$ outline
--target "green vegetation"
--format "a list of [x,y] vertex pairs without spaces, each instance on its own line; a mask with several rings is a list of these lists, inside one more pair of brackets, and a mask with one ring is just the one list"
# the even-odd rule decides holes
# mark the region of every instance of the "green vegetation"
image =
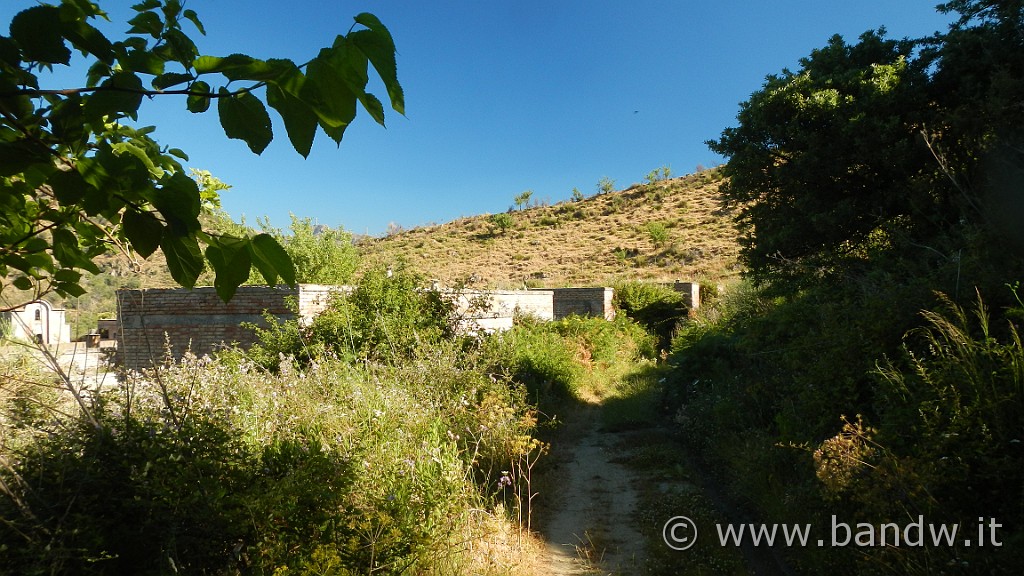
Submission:
[[[1024,270],[1019,230],[995,214],[1010,211],[1005,196],[1021,165],[1021,107],[1008,104],[1021,93],[1022,15],[1020,2],[963,0],[940,7],[963,16],[947,34],[920,41],[893,41],[871,31],[851,46],[837,37],[802,61],[800,69],[768,77],[765,86],[740,107],[739,126],[727,129],[710,147],[729,157],[721,190],[740,227],[748,282],[736,285],[684,327],[674,340],[668,393],[682,437],[730,499],[760,521],[828,526],[833,514],[841,521],[904,526],[913,521],[954,524],[975,539],[975,545],[784,549],[785,562],[799,573],[919,574],[950,573],[1017,574],[1024,568],[1020,422],[1024,419],[1024,376],[1019,325],[1024,313],[1016,286]],[[1001,525],[995,537],[1003,546],[977,546],[977,525],[992,521]]]
[[532,190],[527,190],[514,197],[514,204],[522,210],[529,206],[529,202],[533,192]]
[[615,285],[614,304],[617,311],[625,315],[642,326],[657,338],[658,350],[669,350],[672,339],[681,322],[687,319],[688,307],[684,301],[682,295],[671,288],[650,283],[638,282],[626,282]]
[[665,245],[668,240],[668,229],[665,223],[657,221],[655,222],[649,222],[645,225],[645,229],[652,244],[657,247]]
[[344,285],[349,282],[359,265],[359,254],[354,245],[352,234],[342,229],[333,229],[324,225],[314,225],[311,218],[301,218],[291,215],[290,234],[263,224],[263,231],[270,234],[282,245],[294,264],[296,282],[305,283]]
[[[307,157],[319,129],[338,144],[355,115],[358,100],[375,121],[384,124],[384,105],[366,90],[371,64],[384,84],[393,110],[404,113],[404,97],[396,75],[394,43],[388,30],[371,13],[355,16],[356,27],[302,66],[286,59],[261,60],[237,53],[226,57],[202,55],[184,27],[207,33],[197,14],[177,0],[148,0],[135,5],[126,38],[111,41],[89,22],[107,15],[93,2],[62,0],[59,6],[35,5],[16,14],[9,25],[10,36],[0,39],[0,148],[3,158],[0,191],[7,200],[0,205],[0,289],[7,287],[73,297],[83,295],[82,273],[99,274],[95,259],[113,246],[128,255],[147,257],[161,250],[173,280],[184,287],[193,286],[208,263],[215,272],[218,295],[227,300],[255,266],[267,283],[294,283],[294,269],[279,243],[270,234],[231,235],[203,229],[199,219],[204,197],[181,164],[189,158],[183,150],[159,145],[151,136],[155,128],[138,124],[138,111],[144,97],[183,96],[189,113],[205,113],[214,102],[226,137],[241,140],[257,155],[273,140],[267,104],[280,115],[295,151]],[[83,55],[86,86],[44,90],[46,72],[71,63],[72,49]],[[265,88],[266,104],[255,94]]]
[[493,214],[488,218],[489,223],[504,234],[508,230],[514,226],[514,220],[511,214],[505,213],[496,213],[498,214]]
[[610,193],[615,190],[615,181],[608,177],[602,177],[597,184],[597,194],[606,194]]
[[669,179],[671,176],[671,169],[667,166],[662,166],[661,168],[650,171],[644,178],[645,182],[648,184],[654,184]]
[[[351,294],[339,294],[309,326],[290,320],[260,331],[261,343],[248,352],[229,350],[212,359],[192,358],[87,395],[73,379],[54,387],[54,374],[37,373],[35,361],[23,356],[0,361],[0,559],[2,573],[159,574],[175,572],[217,574],[516,574],[525,534],[502,526],[529,527],[532,501],[531,471],[547,447],[535,438],[536,407],[526,400],[592,399],[617,394],[626,375],[655,354],[652,337],[625,317],[615,322],[575,317],[547,324],[523,319],[511,332],[476,338],[454,336],[456,317],[451,303],[436,292],[422,289],[422,277],[408,270],[377,267],[364,274]],[[503,557],[475,552],[489,547],[505,550]]]
[[276,370],[282,357],[292,358],[301,365],[307,366],[325,356],[398,365],[413,359],[429,344],[455,339],[454,307],[452,302],[434,290],[420,290],[425,281],[422,276],[406,269],[391,270],[378,266],[365,272],[351,293],[339,293],[332,298],[324,312],[316,316],[308,325],[292,320],[278,322],[271,318],[269,328],[253,327],[261,340],[248,354],[267,370]]

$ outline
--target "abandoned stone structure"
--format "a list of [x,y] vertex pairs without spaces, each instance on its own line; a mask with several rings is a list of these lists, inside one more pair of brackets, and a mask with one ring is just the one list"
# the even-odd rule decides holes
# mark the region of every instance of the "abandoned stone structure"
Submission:
[[136,370],[150,367],[163,361],[169,352],[172,358],[179,359],[187,350],[199,356],[211,353],[219,346],[235,343],[246,346],[255,342],[252,329],[243,327],[243,323],[266,325],[264,313],[283,320],[295,318],[289,303],[290,298],[298,302],[299,315],[310,317],[323,310],[328,295],[338,287],[305,284],[296,288],[257,286],[241,286],[230,302],[224,304],[212,286],[190,289],[125,289],[117,291],[119,329],[116,334],[118,360],[127,368]]
[[[201,357],[226,344],[236,343],[246,348],[255,342],[254,331],[241,325],[246,322],[265,326],[264,313],[283,320],[297,317],[288,301],[297,301],[298,317],[308,319],[323,311],[331,293],[351,289],[343,286],[300,284],[296,288],[276,287],[242,286],[228,304],[221,301],[214,288],[123,290],[117,292],[119,328],[116,333],[119,361],[129,369],[144,369],[163,362],[169,351],[171,359],[179,359],[187,350]],[[526,314],[545,320],[561,319],[572,314],[595,316],[613,320],[612,288],[562,288],[546,290],[475,291],[449,292],[455,300],[461,328],[466,331],[493,331],[511,328],[515,315]]]
[[66,320],[66,311],[44,300],[36,300],[9,311],[0,313],[0,325],[9,338],[29,341],[50,346],[61,343],[67,343],[71,341],[71,330]]

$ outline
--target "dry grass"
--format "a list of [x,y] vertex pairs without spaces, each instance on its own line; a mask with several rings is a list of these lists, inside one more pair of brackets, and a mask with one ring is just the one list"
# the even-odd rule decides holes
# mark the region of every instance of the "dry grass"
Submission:
[[[504,231],[490,222],[488,215],[470,217],[443,224],[411,229],[379,238],[363,238],[359,245],[367,263],[407,261],[413,268],[448,286],[471,278],[476,286],[492,288],[550,287],[612,284],[619,280],[647,279],[663,281],[699,279],[717,283],[738,274],[738,245],[731,215],[720,208],[717,191],[722,181],[718,170],[709,170],[688,176],[640,185],[574,202],[570,201],[511,212],[515,225]],[[667,237],[659,243],[650,228],[663,226]]]

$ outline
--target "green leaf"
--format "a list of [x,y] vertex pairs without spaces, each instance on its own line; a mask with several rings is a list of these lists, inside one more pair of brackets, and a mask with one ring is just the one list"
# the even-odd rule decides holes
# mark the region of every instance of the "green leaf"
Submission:
[[17,45],[9,38],[0,35],[0,62],[4,62],[12,68],[19,68],[21,64],[21,60]]
[[164,228],[160,221],[151,212],[140,212],[129,208],[122,217],[122,225],[125,236],[135,251],[145,259],[153,254],[160,245]]
[[383,127],[385,124],[384,111],[382,103],[374,95],[367,93],[362,95],[361,95],[359,99],[363,106],[375,121]]
[[250,242],[246,239],[224,236],[222,237],[211,237],[211,243],[206,249],[206,257],[216,272],[214,285],[219,297],[226,302],[230,300],[239,286],[247,280],[253,267],[248,247]]
[[332,128],[345,128],[355,119],[357,98],[348,85],[342,78],[342,73],[331,65],[325,56],[326,50],[321,52],[321,56],[311,61],[306,70],[306,79],[301,89],[300,97],[312,107],[322,124]]
[[209,84],[203,81],[196,81],[191,85],[189,89],[194,94],[190,94],[187,99],[187,109],[193,113],[200,113],[205,112],[209,109],[211,102],[211,98],[200,94],[211,94],[211,88]]
[[318,124],[318,120],[316,115],[308,104],[275,84],[268,84],[267,89],[267,103],[279,113],[284,122],[287,133],[294,149],[304,157],[308,157],[314,140]]
[[70,229],[58,227],[52,230],[52,248],[54,257],[65,267],[71,267],[84,269],[95,274],[100,272],[98,267],[81,249],[78,238]]
[[202,23],[199,19],[195,11],[190,9],[186,9],[183,13],[184,17],[192,22],[200,33],[205,36],[206,34],[205,28]]
[[98,90],[84,99],[83,114],[89,120],[99,119],[105,116],[114,116],[123,115],[137,120],[137,111],[142,101],[144,88],[140,79],[134,73],[116,73],[101,84]]
[[11,38],[15,40],[21,46],[24,57],[29,60],[48,63],[63,64],[69,64],[71,52],[65,45],[64,40],[61,34],[59,9],[52,6],[37,6],[20,12],[11,20],[10,29]]
[[154,12],[144,11],[127,22],[132,26],[127,33],[134,34],[148,34],[155,38],[159,39],[164,29],[164,25],[158,14]]
[[165,73],[154,78],[151,83],[154,88],[158,90],[163,90],[167,88],[192,81],[194,78],[191,74],[177,73]]
[[273,139],[271,121],[266,109],[261,101],[249,92],[245,92],[232,96],[228,96],[228,91],[222,87],[219,92],[218,109],[221,124],[229,138],[240,139],[244,141],[254,153],[261,154]]
[[14,142],[0,142],[0,176],[11,176],[20,174],[33,164],[52,162],[52,158],[45,148],[36,144],[19,140]]
[[333,140],[339,147],[348,125],[336,126],[338,127],[327,125],[321,120],[319,122],[320,126],[331,140]]
[[25,276],[18,276],[12,281],[12,285],[17,289],[25,291],[33,289],[33,283],[31,279]]
[[393,39],[389,31],[372,13],[361,13],[354,18],[356,22],[365,26],[370,30],[353,32],[348,38],[365,54],[384,83],[393,109],[397,112],[404,115],[404,91],[399,83],[397,75],[396,50]]
[[199,246],[194,236],[180,236],[173,234],[165,234],[160,244],[166,260],[169,272],[174,280],[180,285],[187,288],[193,288],[204,267],[204,259]]
[[266,281],[268,285],[275,285],[279,276],[287,285],[295,286],[295,267],[289,255],[279,243],[270,234],[262,233],[252,238],[248,246],[250,253],[252,264],[256,266]]
[[88,292],[76,282],[55,282],[54,287],[55,291],[59,294],[66,297],[74,297],[76,298],[84,295]]
[[291,60],[281,59],[259,60],[243,54],[233,54],[226,57],[202,56],[195,59],[193,66],[199,74],[216,73],[221,73],[230,80],[235,81],[247,80],[256,81],[277,81],[298,71],[298,67]]
[[63,205],[73,205],[79,203],[91,190],[91,188],[76,170],[56,170],[48,180],[47,182],[53,191],[56,198]]
[[94,87],[98,85],[101,79],[108,77],[112,74],[112,68],[108,65],[100,61],[96,61],[88,68],[86,79],[86,87]]
[[159,211],[167,224],[175,234],[191,234],[201,229],[198,219],[201,209],[201,198],[197,183],[182,172],[177,172],[160,180],[161,187],[154,191],[151,202]]
[[75,20],[70,22],[65,22],[63,34],[76,48],[94,56],[100,61],[108,66],[113,64],[115,60],[115,54],[113,44],[96,28],[81,20]]
[[142,12],[160,7],[160,0],[143,0],[143,1],[133,5],[132,9],[138,12]]
[[143,149],[130,142],[117,142],[112,144],[111,148],[116,155],[129,154],[137,158],[147,169],[154,178],[161,178],[164,173],[163,169],[155,165],[152,159],[146,153]]
[[156,76],[164,73],[165,66],[165,61],[157,55],[144,48],[133,48],[120,57],[119,62],[123,69],[148,74]]
[[64,268],[66,269],[60,269],[55,272],[53,276],[54,280],[62,282],[77,282],[82,278],[82,274],[76,270]]
[[154,47],[154,52],[164,60],[169,61],[177,62],[187,69],[192,63],[198,55],[198,49],[192,40],[178,29],[169,29],[164,32],[162,39],[166,42],[160,46]]
[[189,161],[189,157],[183,150],[176,148],[171,148],[167,150],[167,153],[183,160]]

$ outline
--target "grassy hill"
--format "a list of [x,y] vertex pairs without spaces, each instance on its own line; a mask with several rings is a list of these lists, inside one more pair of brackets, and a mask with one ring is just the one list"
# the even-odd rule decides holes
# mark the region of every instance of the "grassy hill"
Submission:
[[647,279],[660,281],[695,280],[718,282],[738,274],[738,245],[731,215],[720,208],[717,192],[722,180],[718,170],[708,170],[687,176],[648,183],[575,201],[510,211],[511,225],[503,229],[491,214],[469,217],[443,224],[420,227],[378,238],[363,238],[358,245],[368,263],[404,260],[414,268],[447,285],[472,278],[476,286],[498,288],[545,287],[607,285],[619,280]]

